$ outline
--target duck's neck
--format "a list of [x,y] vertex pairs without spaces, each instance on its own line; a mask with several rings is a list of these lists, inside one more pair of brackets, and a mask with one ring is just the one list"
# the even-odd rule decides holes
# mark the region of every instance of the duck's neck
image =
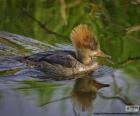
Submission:
[[79,61],[85,65],[92,65],[95,60],[95,58],[94,60],[92,54],[91,50],[87,49],[78,49],[76,52],[76,56]]

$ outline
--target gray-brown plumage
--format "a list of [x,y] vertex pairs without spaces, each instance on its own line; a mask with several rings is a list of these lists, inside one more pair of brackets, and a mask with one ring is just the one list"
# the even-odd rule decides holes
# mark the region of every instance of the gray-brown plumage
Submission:
[[21,61],[27,64],[27,65],[42,71],[46,73],[46,77],[52,77],[58,79],[60,79],[67,76],[67,77],[78,74],[81,74],[93,71],[98,67],[98,63],[96,61],[96,56],[100,55],[101,52],[99,48],[99,44],[96,41],[94,34],[93,34],[88,26],[84,24],[80,24],[80,25],[74,28],[71,33],[71,38],[73,45],[75,48],[75,53],[74,51],[62,50],[52,51],[48,51],[44,53],[39,53],[29,56],[25,57],[19,60]]

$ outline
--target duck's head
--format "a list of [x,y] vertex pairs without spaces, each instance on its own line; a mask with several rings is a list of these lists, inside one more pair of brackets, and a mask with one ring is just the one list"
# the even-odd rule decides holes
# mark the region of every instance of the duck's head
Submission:
[[101,51],[99,43],[97,41],[94,32],[93,34],[91,30],[87,25],[83,24],[81,24],[79,25],[73,29],[72,33],[71,34],[71,39],[74,46],[75,46],[77,59],[81,62],[86,65],[90,65],[95,61],[96,57],[109,57],[109,56],[105,54],[105,53]]

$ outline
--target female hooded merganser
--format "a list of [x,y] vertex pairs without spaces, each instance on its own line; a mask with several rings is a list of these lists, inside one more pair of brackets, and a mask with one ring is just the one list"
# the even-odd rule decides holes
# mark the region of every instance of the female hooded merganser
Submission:
[[73,79],[72,75],[82,74],[85,73],[93,71],[98,67],[98,63],[96,61],[96,57],[99,56],[105,56],[105,54],[100,50],[100,46],[99,45],[96,41],[94,34],[93,34],[88,26],[84,24],[80,24],[72,30],[71,35],[71,39],[76,51],[64,50],[49,51],[46,53],[39,53],[29,56],[22,58],[22,61],[29,65],[30,66],[41,71],[45,72],[46,78],[50,78],[50,77],[58,80],[61,79],[68,79],[68,77],[72,77]]

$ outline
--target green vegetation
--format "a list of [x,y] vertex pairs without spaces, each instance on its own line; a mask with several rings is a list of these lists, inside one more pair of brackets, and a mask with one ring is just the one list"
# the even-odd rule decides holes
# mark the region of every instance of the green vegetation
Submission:
[[16,68],[18,69],[7,70],[3,71],[0,71],[0,76],[5,76],[9,75],[14,74],[20,70],[21,69]]
[[[11,48],[15,49],[15,51],[17,50],[19,51],[15,54],[21,54],[22,55],[29,54],[29,50],[28,50],[21,46],[11,41],[9,41],[3,38],[0,38],[0,43],[1,43],[8,46],[13,47]],[[13,50],[13,52],[14,52],[14,51]],[[5,54],[6,56],[6,53]]]
[[[23,84],[26,84],[21,87],[20,87],[16,89],[26,95],[31,93],[34,94],[31,92],[35,91],[37,92],[39,104],[41,106],[43,106],[49,103],[51,103],[51,101],[53,102],[52,98],[55,93],[58,89],[62,89],[63,90],[62,86],[63,87],[66,89],[66,88],[70,88],[65,85],[65,88],[63,84],[59,84],[53,83],[42,82],[30,80],[25,80],[27,81],[23,81]],[[62,94],[61,98],[63,96],[66,96],[66,94]],[[58,95],[57,98],[58,100]]]
[[[70,42],[69,36],[71,31],[73,27],[81,23],[85,23],[89,25],[92,29],[101,45],[101,49],[112,57],[113,67],[120,68],[124,68],[126,72],[128,72],[136,77],[138,77],[140,73],[139,71],[140,63],[140,21],[140,4],[138,0],[0,0],[1,7],[0,8],[0,12],[1,16],[0,21],[0,30],[7,31],[35,38],[41,41],[52,44],[60,43],[61,44],[65,43],[69,44]],[[47,29],[52,31],[45,32],[43,28],[39,27],[41,26],[29,16],[26,14],[28,13],[35,18],[41,22]],[[52,32],[56,32],[56,33],[64,36],[67,38],[63,38],[52,33]]]

